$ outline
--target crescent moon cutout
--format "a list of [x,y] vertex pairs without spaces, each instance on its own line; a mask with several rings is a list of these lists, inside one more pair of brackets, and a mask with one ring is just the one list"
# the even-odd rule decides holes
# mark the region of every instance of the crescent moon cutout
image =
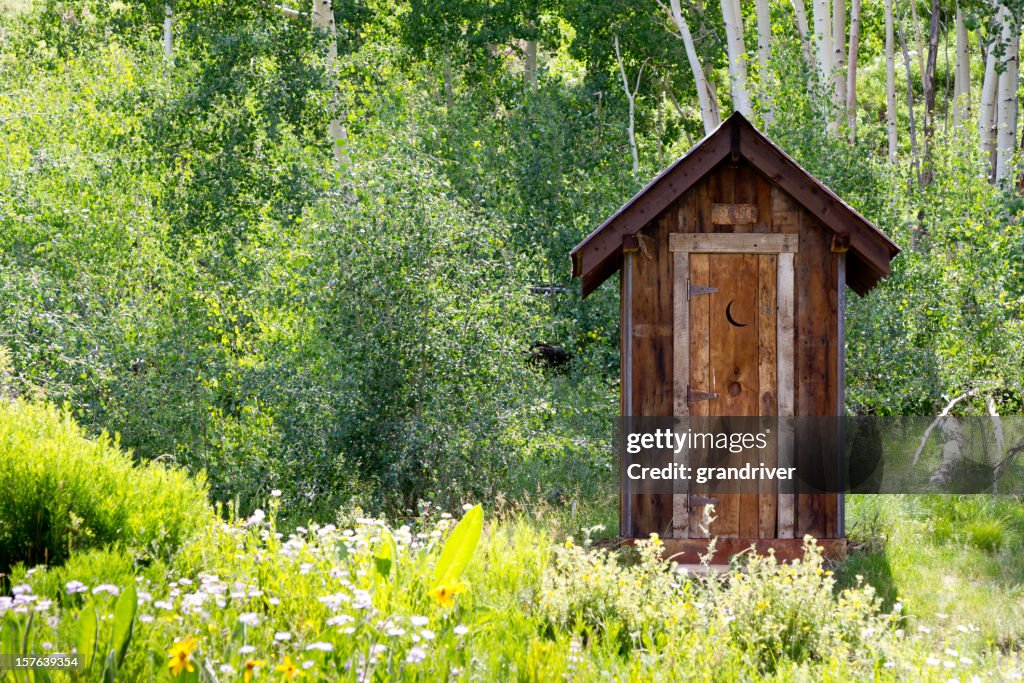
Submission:
[[744,327],[748,325],[748,323],[740,323],[735,320],[732,316],[731,311],[731,306],[734,301],[735,300],[731,300],[727,306],[725,311],[728,322],[734,326],[739,327]]

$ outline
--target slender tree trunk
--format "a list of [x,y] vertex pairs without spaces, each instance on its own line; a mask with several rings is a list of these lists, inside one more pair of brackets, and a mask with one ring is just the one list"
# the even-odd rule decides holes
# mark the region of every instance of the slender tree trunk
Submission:
[[897,159],[897,135],[895,85],[895,58],[894,54],[895,48],[893,0],[885,0],[885,48],[887,108],[886,113],[888,140],[888,155],[890,163],[895,163]]
[[1000,79],[996,67],[998,58],[994,45],[988,49],[987,57],[985,61],[985,70],[980,99],[978,128],[979,136],[979,147],[985,159],[989,165],[989,174],[991,178],[995,160],[995,132],[997,91]]
[[772,52],[771,41],[771,27],[770,4],[769,0],[756,0],[756,13],[758,37],[758,47],[760,74],[762,89],[765,94],[767,106],[763,115],[763,120],[766,125],[774,124],[774,103],[771,93],[771,82],[770,65]]
[[170,61],[173,57],[173,10],[170,4],[164,6],[165,17],[163,24],[163,52],[166,59]]
[[923,77],[925,70],[925,53],[921,27],[917,10],[917,0],[910,0],[909,4],[912,18],[914,35],[916,46],[917,59],[919,70],[919,74]]
[[628,136],[632,157],[632,171],[634,178],[639,175],[639,158],[637,142],[635,132],[635,102],[645,65],[641,65],[637,75],[635,88],[631,89],[620,50],[619,37],[614,35],[614,46],[617,62],[622,80],[623,87],[628,103]]
[[832,29],[832,39],[834,54],[833,64],[836,70],[835,77],[835,98],[838,105],[843,106],[846,101],[846,90],[847,80],[846,75],[842,72],[846,65],[846,0],[833,0]]
[[670,0],[670,14],[682,38],[697,91],[705,133],[710,134],[720,125],[720,117],[717,97],[714,87],[706,76],[697,54],[691,32],[681,10],[680,0]]
[[834,54],[832,40],[832,30],[829,0],[813,0],[812,9],[813,9],[814,37],[817,54],[818,64],[822,84],[833,84]]
[[804,4],[804,0],[791,0],[792,5],[805,57],[809,66],[813,68],[816,64],[810,40],[810,30],[807,18]]
[[930,141],[934,128],[934,109],[936,94],[935,76],[937,61],[940,24],[940,5],[939,0],[932,0],[929,31],[927,64],[922,76],[925,105],[925,115],[924,128],[926,144]]
[[856,140],[857,99],[856,82],[859,53],[860,27],[861,0],[852,0],[851,11],[848,68],[847,76],[846,95],[847,122],[851,144]]
[[902,19],[899,24],[899,30],[902,52],[905,64],[907,85],[907,100],[909,124],[909,132],[911,147],[912,163],[920,187],[922,180],[919,161],[920,156],[917,139],[914,109],[914,103],[912,73],[910,57]]
[[1016,148],[1016,131],[1018,120],[1019,61],[1020,45],[1020,28],[1011,16],[1006,4],[1000,7],[1002,30],[1001,42],[1005,47],[1005,55],[997,93],[996,159],[995,172],[995,182],[1000,182],[1009,177],[1011,169],[1011,161]]
[[351,158],[349,154],[347,130],[342,123],[338,113],[339,105],[337,76],[335,72],[335,65],[337,58],[336,28],[331,0],[313,0],[312,20],[313,26],[317,29],[327,33],[331,38],[329,44],[326,65],[332,86],[333,94],[330,109],[331,118],[328,125],[328,134],[332,144],[334,159],[339,172],[343,173],[345,169],[351,165]]
[[955,100],[954,113],[954,122],[956,126],[962,125],[964,121],[970,119],[971,111],[970,78],[970,54],[969,39],[963,9],[958,6],[956,10],[955,26],[956,38],[956,54],[954,74],[954,96]]
[[748,118],[752,117],[752,106],[747,85],[746,60],[746,50],[743,39],[744,31],[738,0],[721,0],[721,7],[727,38],[727,50],[729,61],[730,88],[735,109]]

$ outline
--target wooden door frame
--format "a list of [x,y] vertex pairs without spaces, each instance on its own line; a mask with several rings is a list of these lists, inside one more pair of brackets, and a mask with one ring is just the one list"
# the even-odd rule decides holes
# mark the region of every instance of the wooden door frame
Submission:
[[[795,255],[798,251],[799,239],[798,234],[762,233],[671,233],[669,245],[673,260],[673,416],[688,417],[687,386],[690,381],[690,318],[688,290],[690,254],[777,254],[776,278],[776,391],[779,417],[793,417],[795,405]],[[672,514],[672,538],[686,538],[690,537],[688,495],[676,493],[673,497]],[[794,494],[778,494],[777,538],[794,538]],[[779,467],[792,466],[793,438],[791,421],[786,421],[779,430]],[[680,452],[679,457],[686,458],[685,450]]]

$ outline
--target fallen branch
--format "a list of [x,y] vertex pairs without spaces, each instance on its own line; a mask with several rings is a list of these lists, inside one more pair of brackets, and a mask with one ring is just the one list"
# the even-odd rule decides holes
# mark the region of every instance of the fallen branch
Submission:
[[934,429],[941,423],[944,418],[948,416],[951,409],[962,400],[977,394],[979,390],[975,388],[951,400],[930,425],[923,434],[920,445],[915,453],[912,464],[916,465],[927,443],[929,437]]

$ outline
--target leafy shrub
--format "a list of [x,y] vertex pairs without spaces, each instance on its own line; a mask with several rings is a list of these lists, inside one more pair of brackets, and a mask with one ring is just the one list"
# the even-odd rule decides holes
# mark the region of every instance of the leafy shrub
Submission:
[[0,569],[18,562],[61,564],[74,549],[122,544],[141,553],[159,556],[171,552],[196,528],[209,522],[214,515],[206,500],[206,487],[202,475],[192,480],[184,471],[155,464],[136,466],[129,455],[105,432],[94,439],[87,438],[68,412],[50,406],[18,400],[0,403]]

